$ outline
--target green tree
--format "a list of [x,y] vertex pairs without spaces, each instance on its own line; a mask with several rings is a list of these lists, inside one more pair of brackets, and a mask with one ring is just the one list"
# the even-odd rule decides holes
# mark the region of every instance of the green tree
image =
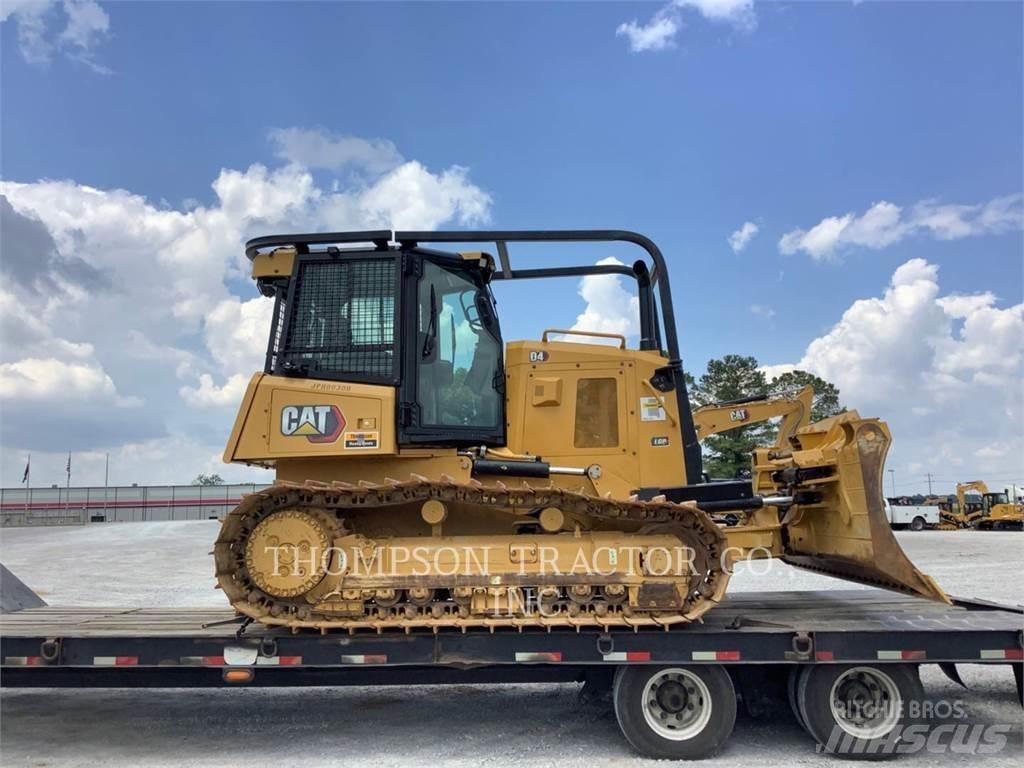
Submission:
[[771,392],[778,392],[801,388],[807,385],[813,386],[814,394],[810,422],[816,422],[843,412],[847,409],[839,402],[839,389],[834,385],[813,374],[799,370],[795,370],[776,377],[771,380],[770,387]]
[[[709,361],[706,372],[692,384],[692,399],[696,407],[750,397],[767,395],[769,388],[768,381],[753,356],[727,355],[722,358]],[[705,460],[705,470],[712,478],[735,478],[750,469],[751,455],[754,448],[771,442],[772,425],[762,423],[740,427],[710,436],[703,441]]]
[[191,482],[192,485],[207,486],[222,485],[226,483],[219,474],[205,474],[201,473]]

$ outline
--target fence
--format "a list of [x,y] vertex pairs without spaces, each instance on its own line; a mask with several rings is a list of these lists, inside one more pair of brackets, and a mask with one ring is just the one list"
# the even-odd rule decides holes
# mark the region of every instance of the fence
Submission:
[[243,495],[266,487],[263,483],[208,486],[127,486],[52,488],[0,488],[0,527],[39,525],[74,525],[103,522],[132,522],[211,519],[221,517],[238,503]]

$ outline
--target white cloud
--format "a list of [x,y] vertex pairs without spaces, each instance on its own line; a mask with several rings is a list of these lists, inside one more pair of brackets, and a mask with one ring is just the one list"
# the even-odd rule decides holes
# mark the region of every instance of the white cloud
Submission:
[[[17,26],[19,49],[24,59],[30,64],[45,65],[51,62],[54,54],[60,52],[102,74],[109,74],[110,70],[95,60],[95,48],[109,35],[110,23],[109,16],[95,0],[65,0],[59,3],[55,0],[4,0],[0,10],[0,22],[11,21]],[[63,28],[58,32],[59,20],[62,15],[64,20]]]
[[345,168],[352,168],[378,174],[386,172],[402,164],[405,160],[392,142],[380,139],[369,140],[357,137],[338,135],[322,129],[308,129],[292,127],[275,129],[270,132],[271,141],[276,144],[276,152],[279,157],[307,168],[315,168],[339,171]]
[[678,32],[680,24],[678,17],[674,12],[663,10],[651,18],[646,24],[642,24],[635,18],[618,26],[616,30],[616,36],[623,36],[627,38],[633,52],[655,51],[668,49],[675,46],[675,37]]
[[[620,277],[615,275],[587,275],[580,280],[579,294],[586,303],[585,309],[578,317],[570,330],[620,334],[629,338],[639,334],[639,302],[636,296],[624,288]],[[613,256],[597,261],[597,265],[624,265],[621,261]],[[590,343],[601,343],[593,338],[568,336],[563,340]]]
[[[843,403],[867,415],[876,415],[890,422],[894,435],[893,466],[921,465],[942,476],[1000,477],[1024,471],[1020,461],[1024,446],[1024,303],[1001,308],[993,293],[941,295],[938,267],[918,257],[898,267],[881,297],[856,300],[826,334],[811,341],[796,368],[810,371],[839,386]],[[766,366],[775,373],[783,366]],[[990,448],[999,446],[998,457]]]
[[394,229],[433,229],[443,221],[454,220],[463,225],[473,225],[487,222],[492,201],[489,194],[469,182],[467,168],[453,166],[439,174],[433,174],[415,160],[403,164],[381,178],[359,198],[359,210],[365,219],[375,222],[388,222]]
[[755,29],[757,22],[753,0],[674,0],[674,4],[679,7],[692,9],[698,12],[706,19],[710,21],[728,23],[739,29],[749,31]]
[[189,405],[199,408],[218,408],[237,407],[243,397],[250,378],[244,374],[233,374],[220,386],[216,385],[211,374],[203,373],[198,376],[198,387],[183,386],[180,390],[180,394]]
[[772,307],[758,304],[752,304],[750,308],[751,313],[762,318],[770,320],[775,316],[776,312]]
[[745,249],[750,242],[759,231],[758,225],[751,221],[747,221],[738,229],[732,233],[728,238],[728,242],[734,253],[738,253]]
[[60,41],[71,49],[71,55],[101,74],[110,74],[110,69],[95,62],[93,52],[96,46],[109,32],[110,22],[108,16],[95,0],[64,0],[64,8],[68,18],[67,25],[60,36]]
[[773,379],[784,374],[792,372],[796,370],[796,366],[789,364],[778,364],[774,365],[767,365],[759,366],[759,370],[763,373],[769,382]]
[[656,12],[647,23],[640,23],[637,18],[619,25],[616,30],[616,36],[627,37],[632,52],[659,51],[675,47],[677,34],[683,26],[681,11],[693,11],[708,21],[728,24],[738,30],[749,32],[756,28],[757,19],[752,0],[671,0]]
[[59,398],[111,403],[118,405],[130,404],[118,395],[113,380],[99,366],[77,363],[66,363],[56,359],[25,358],[16,362],[0,364],[0,400],[17,400],[21,403]]
[[783,235],[779,242],[780,252],[789,255],[802,251],[819,261],[834,258],[845,248],[859,246],[875,249],[884,248],[913,235],[928,235],[942,241],[989,234],[996,234],[1024,227],[1024,195],[1013,194],[978,204],[942,204],[929,200],[916,203],[907,213],[901,207],[886,201],[875,203],[861,217],[851,212],[840,216],[827,217],[808,230],[797,228]]
[[[212,182],[213,202],[184,210],[159,205],[127,190],[95,188],[69,180],[0,181],[0,212],[3,216],[3,289],[0,293],[0,405],[3,448],[18,451],[114,450],[128,442],[143,444],[188,432],[193,443],[208,447],[223,441],[249,375],[263,367],[272,303],[247,287],[237,296],[238,285],[248,285],[248,263],[241,248],[247,237],[274,232],[388,228],[434,229],[448,221],[469,224],[488,221],[492,197],[471,181],[468,170],[457,165],[434,171],[411,159],[381,174],[365,166],[361,175],[315,181],[310,170],[294,161],[274,169],[256,163],[243,170],[223,168]],[[28,391],[44,408],[20,414],[16,405]],[[38,427],[39,413],[51,414]]]

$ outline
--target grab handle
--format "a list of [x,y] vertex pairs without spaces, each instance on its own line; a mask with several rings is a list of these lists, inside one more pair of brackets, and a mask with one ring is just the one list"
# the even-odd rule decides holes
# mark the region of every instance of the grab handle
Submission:
[[542,335],[542,343],[547,343],[549,334],[573,335],[604,338],[615,339],[619,340],[619,349],[626,349],[626,339],[624,335],[620,334],[578,330],[550,329],[546,329]]

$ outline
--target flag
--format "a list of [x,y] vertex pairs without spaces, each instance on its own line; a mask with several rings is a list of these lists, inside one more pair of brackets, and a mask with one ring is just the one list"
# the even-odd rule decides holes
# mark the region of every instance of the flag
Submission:
[[66,472],[69,478],[70,478],[71,470],[71,453],[69,452],[66,468]]
[[26,464],[25,469],[23,474],[22,483],[25,483],[28,479],[30,475],[30,462],[31,458],[29,454]]

